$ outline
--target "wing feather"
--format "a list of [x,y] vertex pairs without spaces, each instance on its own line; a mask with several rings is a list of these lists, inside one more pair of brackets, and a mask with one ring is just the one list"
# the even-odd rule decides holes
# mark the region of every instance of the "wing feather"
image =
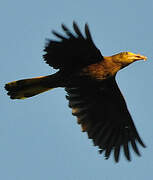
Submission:
[[74,33],[73,33],[63,24],[61,25],[63,32],[64,30],[65,35],[60,35],[62,34],[55,32],[57,31],[52,31],[52,32],[59,40],[60,41],[50,40],[47,41],[45,49],[44,48],[45,53],[43,56],[46,63],[56,69],[64,70],[68,72],[74,72],[74,70],[80,70],[80,68],[84,68],[84,67],[94,63],[100,62],[103,58],[103,57],[100,52],[97,48],[92,40],[91,34],[89,28],[87,24],[85,24],[85,38],[82,34],[78,26],[74,21],[73,23]]
[[[107,160],[114,149],[114,158],[116,162],[119,162],[120,148],[123,147],[124,153],[127,160],[131,161],[130,150],[130,146],[135,151],[137,155],[140,155],[139,151],[136,144],[136,141],[145,148],[145,146],[140,137],[137,131],[133,122],[132,118],[129,113],[124,99],[120,91],[114,78],[110,78],[94,85],[89,83],[84,86],[72,88],[66,88],[67,94],[67,99],[69,100],[69,104],[72,109],[73,115],[77,116],[79,124],[81,124],[83,131],[87,132],[89,138],[93,140],[94,145],[99,147],[99,152],[101,153],[105,151],[104,155]],[[130,142],[132,146],[129,145]]]

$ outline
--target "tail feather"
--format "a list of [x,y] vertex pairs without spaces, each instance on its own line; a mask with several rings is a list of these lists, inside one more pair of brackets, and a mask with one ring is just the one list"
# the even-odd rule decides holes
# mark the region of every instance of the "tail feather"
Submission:
[[23,99],[34,96],[36,95],[52,89],[54,88],[52,87],[50,87],[50,83],[46,84],[48,83],[46,82],[52,78],[49,76],[40,76],[42,77],[38,77],[29,79],[25,79],[11,82],[5,85],[5,89],[8,91],[8,95],[9,95],[11,99]]

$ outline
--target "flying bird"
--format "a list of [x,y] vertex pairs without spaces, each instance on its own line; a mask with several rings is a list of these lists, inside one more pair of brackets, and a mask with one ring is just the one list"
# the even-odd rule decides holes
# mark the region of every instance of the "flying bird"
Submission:
[[65,36],[55,31],[51,32],[56,36],[57,40],[48,40],[44,50],[46,52],[43,56],[46,63],[53,68],[59,70],[54,74],[33,78],[14,81],[6,84],[5,87],[11,99],[23,99],[28,98],[49,90],[60,87],[65,88],[67,95],[66,97],[69,102],[69,107],[72,108],[72,114],[77,117],[77,121],[81,126],[83,132],[87,132],[88,138],[92,139],[95,146],[99,147],[99,153],[104,153],[105,158],[108,159],[113,151],[115,163],[119,161],[120,149],[123,148],[126,159],[130,161],[131,160],[130,149],[133,149],[136,154],[140,156],[140,152],[136,144],[140,144],[143,148],[145,146],[138,133],[129,112],[124,98],[120,91],[115,79],[117,72],[135,61],[144,60],[148,58],[142,55],[129,52],[123,52],[110,56],[103,56],[100,51],[95,45],[89,30],[88,24],[85,24],[85,33],[83,35],[75,21],[73,25],[74,32],[71,32],[63,23],[61,26],[65,34]]

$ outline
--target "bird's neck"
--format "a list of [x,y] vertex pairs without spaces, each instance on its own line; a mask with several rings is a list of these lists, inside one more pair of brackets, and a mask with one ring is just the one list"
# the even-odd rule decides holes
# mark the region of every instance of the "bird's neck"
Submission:
[[104,56],[104,58],[103,65],[106,70],[109,71],[112,76],[114,76],[119,70],[123,68],[122,64],[120,63],[116,63],[113,58],[115,57],[112,56]]
[[118,71],[122,68],[121,64],[116,63],[113,61],[113,57],[111,56],[107,57],[106,55],[103,60],[97,63],[89,65],[88,67],[84,68],[82,72],[84,76],[85,75],[86,75],[90,76],[95,79],[100,80],[107,79],[108,77],[115,76]]

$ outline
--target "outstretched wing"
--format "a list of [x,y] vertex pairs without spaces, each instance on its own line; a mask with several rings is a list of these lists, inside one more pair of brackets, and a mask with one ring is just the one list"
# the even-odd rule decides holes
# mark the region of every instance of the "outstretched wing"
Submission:
[[102,60],[104,58],[103,57],[100,52],[99,49],[97,49],[92,40],[88,25],[86,23],[85,26],[85,37],[83,36],[76,23],[74,22],[73,21],[73,26],[75,33],[76,34],[71,33],[71,32],[66,26],[62,24],[61,26],[64,31],[66,35],[66,36],[61,35],[53,30],[53,33],[56,37],[60,39],[60,41],[50,40],[48,42],[44,50],[46,53],[43,57],[47,64],[51,66],[56,69],[61,69],[73,71],[73,70],[84,67],[91,64],[96,63]]
[[106,159],[108,159],[110,155],[112,150],[114,150],[114,158],[117,163],[119,159],[120,150],[121,146],[123,146],[125,157],[126,155],[127,160],[131,160],[130,156],[129,147],[129,143],[131,144],[133,149],[137,155],[140,155],[136,142],[139,142],[144,148],[145,146],[139,136],[131,117],[129,113],[124,99],[118,87],[114,77],[109,79],[108,79],[93,85],[87,85],[83,87],[65,88],[68,94],[67,98],[69,101],[69,105],[72,109],[72,114],[77,117],[78,123],[82,125],[82,130],[87,132],[89,138],[93,139],[94,145],[99,147],[99,151],[101,154],[104,150]]

